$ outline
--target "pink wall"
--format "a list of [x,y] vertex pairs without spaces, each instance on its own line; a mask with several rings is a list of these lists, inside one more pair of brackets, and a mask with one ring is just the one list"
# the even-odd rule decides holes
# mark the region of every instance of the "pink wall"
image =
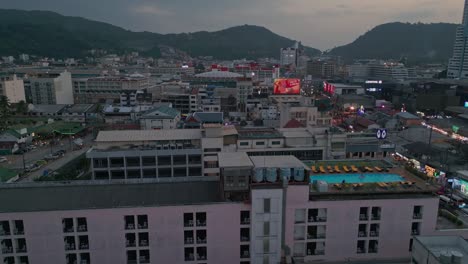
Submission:
[[208,256],[207,263],[229,263],[238,264],[240,260],[240,210],[250,210],[246,204],[222,204],[191,206],[177,206],[91,210],[4,214],[0,214],[0,220],[16,220],[20,219],[24,221],[28,250],[29,259],[31,263],[65,263],[65,253],[63,237],[66,235],[62,232],[62,218],[75,217],[87,217],[91,259],[91,263],[126,263],[126,255],[124,221],[124,215],[148,214],[148,220],[149,230],[141,232],[149,232],[149,242],[151,263],[179,263],[184,263],[184,241],[183,212],[207,212],[207,244]]
[[[413,207],[416,205],[423,205],[423,216],[421,230],[421,235],[430,235],[435,230],[438,206],[438,197],[433,197],[421,198],[411,197],[398,199],[352,200],[326,201],[309,201],[308,196],[309,186],[289,186],[287,196],[288,202],[286,210],[286,242],[292,250],[294,246],[294,225],[295,209],[320,208],[328,208],[326,227],[327,225],[325,244],[326,242],[325,256],[314,256],[308,257],[305,259],[315,260],[321,259],[329,261],[342,261],[348,259],[382,259],[409,258],[410,254],[409,250],[409,243],[411,236],[411,223],[419,220],[412,220],[413,214]],[[358,238],[359,214],[360,207],[371,207],[373,206],[382,208],[380,221],[367,221],[367,223],[380,223],[380,234],[378,238]],[[379,242],[379,252],[376,254],[356,254],[357,240],[368,239],[366,240],[377,239]]]

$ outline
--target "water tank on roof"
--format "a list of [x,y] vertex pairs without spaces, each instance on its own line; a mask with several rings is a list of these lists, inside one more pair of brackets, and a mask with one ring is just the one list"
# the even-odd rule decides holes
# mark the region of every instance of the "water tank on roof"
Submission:
[[453,251],[451,252],[452,256],[452,263],[455,264],[461,264],[463,259],[463,254],[461,252],[457,251]]
[[269,182],[276,182],[277,180],[277,169],[275,168],[267,168],[266,176],[266,180]]
[[264,179],[264,168],[255,168],[254,170],[254,174],[253,181],[256,182],[262,182]]
[[294,168],[294,180],[298,182],[303,182],[304,180],[304,168],[300,167],[296,168]]
[[281,168],[280,171],[280,175],[281,179],[286,180],[284,181],[289,181],[291,177],[291,168]]
[[442,251],[440,254],[440,260],[441,264],[451,264],[452,260],[452,256],[451,252],[447,251]]

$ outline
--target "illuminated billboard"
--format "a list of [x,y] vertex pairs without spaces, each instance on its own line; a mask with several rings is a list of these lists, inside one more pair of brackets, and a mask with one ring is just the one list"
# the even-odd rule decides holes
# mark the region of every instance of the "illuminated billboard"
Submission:
[[274,94],[277,95],[296,95],[300,94],[301,89],[300,88],[300,80],[298,79],[276,79],[274,83]]

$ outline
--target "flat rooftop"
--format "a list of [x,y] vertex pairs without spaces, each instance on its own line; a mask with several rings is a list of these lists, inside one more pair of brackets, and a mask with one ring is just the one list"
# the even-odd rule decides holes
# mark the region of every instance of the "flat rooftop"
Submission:
[[282,134],[276,130],[274,129],[242,129],[237,131],[240,139],[250,139],[275,138],[281,138]]
[[468,264],[468,242],[461,237],[455,236],[418,236],[414,238],[423,245],[422,246],[432,254],[436,258],[443,263],[440,259],[440,256],[446,252],[450,252],[452,254],[456,252],[461,255],[462,258],[460,263],[464,264]]
[[100,131],[95,141],[99,143],[100,142],[138,142],[147,141],[170,140],[183,140],[202,139],[202,131],[199,129],[172,129],[170,130],[124,130],[104,131]]
[[36,183],[24,185],[20,184],[16,184],[0,186],[0,200],[5,202],[0,203],[0,213],[44,211],[75,210],[117,208],[161,206],[170,205],[188,205],[195,204],[216,203],[222,201],[219,196],[219,183],[216,181],[193,181],[191,182],[149,183],[92,183],[88,182],[78,183]]
[[292,168],[303,167],[307,169],[309,169],[309,167],[295,157],[291,155],[287,156],[251,156],[250,159],[254,165],[255,167],[262,168]]
[[243,152],[224,152],[222,153],[218,153],[219,166],[220,168],[233,167],[253,167],[253,164],[247,153]]

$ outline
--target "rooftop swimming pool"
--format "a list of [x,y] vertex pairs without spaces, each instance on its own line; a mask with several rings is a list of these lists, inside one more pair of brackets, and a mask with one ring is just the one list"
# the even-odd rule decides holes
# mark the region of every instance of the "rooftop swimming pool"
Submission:
[[405,181],[405,179],[399,175],[395,174],[383,173],[357,173],[359,174],[353,173],[355,174],[338,174],[318,175],[314,175],[310,176],[310,182],[317,181],[324,181],[330,184],[341,183],[344,181],[347,183],[375,183],[384,182],[384,183]]

